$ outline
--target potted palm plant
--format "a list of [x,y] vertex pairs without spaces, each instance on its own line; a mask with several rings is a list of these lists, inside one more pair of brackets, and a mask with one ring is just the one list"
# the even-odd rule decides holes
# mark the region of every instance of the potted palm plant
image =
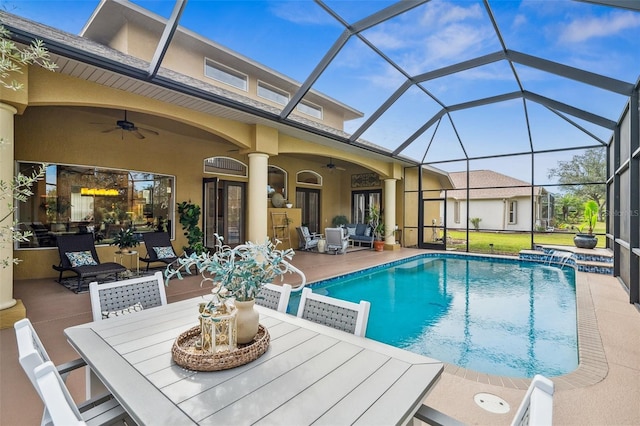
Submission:
[[[579,248],[592,249],[596,247],[598,240],[596,236],[593,233],[598,218],[599,208],[598,204],[594,200],[590,200],[584,203],[584,210],[583,214],[584,218],[584,223],[579,229],[580,233],[576,234],[574,238],[574,244]],[[581,233],[586,226],[587,230],[587,233]]]
[[191,266],[195,265],[198,272],[202,274],[203,278],[201,285],[208,282],[213,284],[214,299],[232,299],[235,306],[238,310],[237,319],[237,343],[250,343],[258,331],[258,314],[253,309],[255,299],[263,285],[272,282],[286,273],[291,271],[289,262],[295,253],[292,249],[280,250],[276,248],[279,241],[275,243],[268,240],[260,244],[249,242],[233,247],[224,244],[221,236],[215,234],[216,243],[214,251],[198,254],[194,253],[187,257],[178,258],[178,266],[169,265],[165,271],[166,283],[171,278],[176,276],[181,279],[183,272],[190,273]]

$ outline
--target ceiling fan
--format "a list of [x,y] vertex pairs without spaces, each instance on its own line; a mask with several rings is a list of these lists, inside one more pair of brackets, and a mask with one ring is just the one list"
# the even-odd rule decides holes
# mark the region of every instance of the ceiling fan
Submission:
[[[124,137],[124,131],[131,132],[137,139],[145,139],[145,136],[141,133],[144,132],[155,135],[160,135],[157,131],[141,127],[137,127],[133,122],[127,120],[127,112],[125,109],[124,114],[124,120],[116,120],[116,126],[102,131],[102,133],[109,133],[118,130],[122,130],[122,137]],[[105,124],[103,123],[93,123],[96,124]]]
[[330,158],[329,163],[321,167],[327,169],[331,172],[335,171],[333,170],[345,171],[346,169],[342,167],[338,166],[333,163],[332,158]]

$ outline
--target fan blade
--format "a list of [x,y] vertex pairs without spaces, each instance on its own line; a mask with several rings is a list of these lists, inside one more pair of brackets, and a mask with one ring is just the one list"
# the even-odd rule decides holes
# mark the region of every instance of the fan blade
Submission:
[[345,171],[346,169],[342,167],[338,166],[334,166],[334,168],[340,171]]
[[156,131],[151,129],[139,127],[135,128],[140,131],[142,131],[150,133],[155,135],[159,135],[159,132]]
[[141,133],[140,133],[138,128],[135,128],[131,130],[131,134],[132,132],[136,138],[141,139],[145,139],[145,136]]
[[116,127],[109,129],[107,129],[100,132],[104,133],[108,133],[118,130],[120,130],[120,127],[116,126]]

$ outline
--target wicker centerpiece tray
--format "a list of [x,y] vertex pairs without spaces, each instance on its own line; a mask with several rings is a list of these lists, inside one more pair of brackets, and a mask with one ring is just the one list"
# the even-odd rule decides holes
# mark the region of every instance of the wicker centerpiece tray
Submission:
[[266,352],[270,341],[270,336],[265,327],[259,325],[258,332],[252,342],[245,344],[238,344],[237,349],[232,351],[223,351],[212,354],[204,353],[203,351],[196,349],[195,344],[200,337],[200,327],[196,326],[180,334],[172,346],[172,357],[177,364],[188,369],[198,371],[216,371],[233,368],[250,362],[256,359]]

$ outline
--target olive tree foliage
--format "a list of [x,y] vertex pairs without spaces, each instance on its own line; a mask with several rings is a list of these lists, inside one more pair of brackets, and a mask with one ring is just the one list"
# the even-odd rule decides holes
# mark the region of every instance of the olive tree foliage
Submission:
[[558,177],[558,183],[569,185],[565,187],[567,192],[584,201],[591,200],[595,201],[601,210],[606,200],[606,191],[604,183],[606,182],[606,152],[604,148],[595,148],[586,150],[583,154],[574,155],[571,160],[558,162],[556,167],[548,170],[548,178]]
[[35,64],[53,72],[57,67],[50,59],[49,53],[41,40],[35,40],[28,46],[21,48],[14,42],[10,39],[10,33],[4,26],[0,25],[0,83],[4,88],[17,91],[23,89],[23,84],[19,83],[14,79],[10,79],[12,75],[17,73],[22,75],[22,68],[30,64]]
[[[10,33],[4,26],[0,25],[0,86],[13,91],[22,90],[23,85],[12,79],[12,75],[21,74],[23,67],[33,64],[38,65],[53,72],[58,66],[51,61],[48,51],[41,40],[34,40],[30,46],[20,47],[10,39]],[[32,234],[28,231],[19,230],[13,218],[17,207],[17,203],[26,201],[33,194],[31,187],[37,180],[42,179],[45,173],[45,165],[43,164],[40,169],[33,172],[29,177],[20,173],[10,182],[0,181],[0,203],[6,205],[6,209],[2,209],[0,215],[0,245],[11,244],[15,242],[27,241]],[[12,259],[0,259],[0,264],[5,268],[20,261],[18,258]],[[14,149],[13,147],[0,136],[0,148]]]
[[[0,217],[0,244],[11,244],[15,242],[26,242],[33,232],[24,230],[18,229],[16,222],[12,220],[17,207],[17,202],[25,202],[28,198],[34,194],[31,189],[32,185],[38,180],[43,179],[45,172],[45,164],[28,176],[19,173],[12,182],[7,182],[0,180],[0,202],[4,203],[7,200],[6,208]],[[21,260],[14,257],[11,262],[9,259],[0,259],[2,268],[8,267],[11,263],[16,264]]]

